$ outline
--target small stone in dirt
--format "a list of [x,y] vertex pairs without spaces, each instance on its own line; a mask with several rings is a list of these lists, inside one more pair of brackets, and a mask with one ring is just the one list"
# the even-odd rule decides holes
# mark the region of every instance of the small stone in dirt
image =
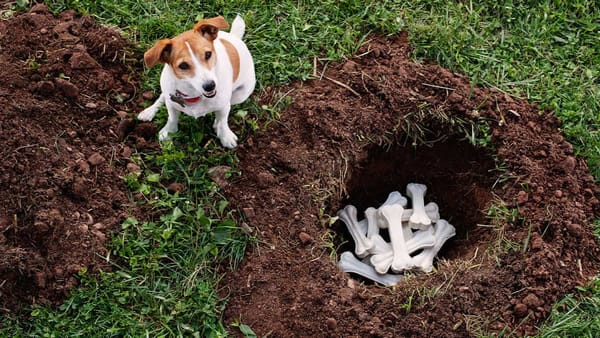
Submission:
[[145,100],[152,100],[154,97],[154,93],[150,91],[147,91],[143,93],[142,96]]
[[568,156],[561,164],[562,169],[567,173],[572,173],[576,166],[576,161],[575,157],[571,156]]
[[566,223],[566,227],[570,234],[577,238],[581,238],[584,237],[585,233],[585,231],[584,229],[581,225],[568,222]]
[[126,146],[125,146],[122,151],[121,153],[124,158],[129,158],[132,154],[133,150],[130,147]]
[[543,246],[544,242],[542,238],[541,238],[539,234],[535,233],[536,234],[532,235],[531,248],[535,250],[541,249]]
[[117,112],[117,115],[120,117],[118,118],[125,119],[127,117],[128,113],[125,111],[121,110]]
[[100,242],[105,242],[106,240],[106,235],[100,231],[95,229],[91,231],[97,237]]
[[354,295],[354,290],[348,287],[349,288],[343,288],[339,290],[338,289],[337,295],[343,303],[350,303]]
[[522,303],[518,303],[514,306],[514,310],[513,312],[515,316],[519,317],[523,317],[528,314],[528,309],[526,305]]
[[69,64],[72,69],[89,69],[102,68],[94,58],[92,57],[84,50],[84,51],[74,53],[69,60]]
[[307,245],[313,242],[313,238],[308,233],[304,232],[300,232],[299,234],[299,238],[301,242],[303,245]]
[[89,102],[85,104],[85,107],[90,109],[94,109],[98,107],[99,106],[95,103],[93,102]]
[[106,227],[107,226],[102,223],[96,223],[92,225],[93,228],[98,230],[102,230],[106,228]]
[[269,172],[262,172],[257,175],[257,182],[258,186],[262,188],[266,188],[271,186],[275,184],[277,181],[275,177]]
[[214,182],[220,187],[222,188],[228,185],[229,183],[227,180],[226,176],[230,169],[232,169],[228,166],[225,166],[221,165],[223,166],[217,166],[213,167],[208,170],[209,175]]
[[56,86],[62,93],[65,97],[70,98],[77,98],[79,95],[79,90],[77,86],[66,80],[61,78],[56,78],[55,77],[54,82]]
[[557,198],[561,198],[563,196],[563,192],[561,190],[557,190],[555,191],[555,195]]
[[242,210],[246,218],[250,220],[255,217],[255,212],[253,208],[247,207],[245,208],[242,209]]
[[517,204],[520,205],[521,205],[527,202],[529,197],[528,198],[528,194],[524,191],[519,191],[518,195],[517,196]]
[[31,8],[29,12],[32,13],[44,14],[49,12],[49,10],[47,6],[43,4],[36,4]]
[[522,303],[526,305],[530,308],[534,309],[538,307],[544,303],[534,294],[532,292],[525,297],[523,298]]
[[49,81],[40,81],[37,86],[37,90],[40,94],[45,96],[49,96],[55,93],[55,87],[53,82]]
[[169,192],[173,194],[177,192],[181,193],[185,191],[185,189],[184,185],[180,183],[174,182],[175,183],[171,183],[167,188],[168,192]]
[[132,162],[131,162],[127,164],[127,171],[131,173],[139,173],[141,172],[141,168],[136,164]]
[[105,158],[100,155],[99,153],[95,152],[88,158],[88,162],[93,166],[97,166],[105,162]]
[[125,118],[120,121],[117,127],[117,133],[119,140],[124,140],[127,135],[133,131],[135,127],[135,123],[134,119],[130,118]]
[[327,327],[331,330],[333,330],[337,328],[337,321],[335,319],[330,317],[326,319],[326,323]]
[[76,162],[79,168],[80,172],[84,173],[82,174],[86,174],[90,173],[90,168],[89,163],[82,159],[80,159]]

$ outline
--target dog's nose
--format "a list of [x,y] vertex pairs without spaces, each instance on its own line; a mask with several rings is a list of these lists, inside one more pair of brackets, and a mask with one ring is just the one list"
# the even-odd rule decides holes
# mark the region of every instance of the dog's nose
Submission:
[[202,87],[206,92],[210,92],[214,90],[216,86],[215,82],[211,80],[212,81],[205,82],[202,86]]

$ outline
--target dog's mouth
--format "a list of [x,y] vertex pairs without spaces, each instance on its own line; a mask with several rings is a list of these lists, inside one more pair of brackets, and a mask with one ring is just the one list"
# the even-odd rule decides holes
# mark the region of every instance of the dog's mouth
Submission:
[[207,98],[211,98],[215,96],[216,96],[217,92],[216,90],[212,90],[212,91],[204,93],[203,95]]
[[198,102],[201,100],[201,96],[193,97],[189,97],[185,94],[182,92],[178,90],[176,90],[176,94],[172,96],[172,100],[174,96],[177,99],[174,101],[178,102],[183,105],[182,102],[184,102],[188,104],[193,104]]

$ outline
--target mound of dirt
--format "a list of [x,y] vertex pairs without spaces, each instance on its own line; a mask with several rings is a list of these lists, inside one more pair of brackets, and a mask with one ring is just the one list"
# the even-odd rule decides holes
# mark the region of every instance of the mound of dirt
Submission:
[[27,13],[0,21],[0,114],[0,184],[4,187],[0,199],[0,311],[14,310],[23,304],[57,302],[62,300],[77,282],[74,276],[83,269],[91,272],[110,269],[104,258],[107,253],[105,246],[108,235],[129,213],[127,191],[122,178],[133,149],[119,142],[119,111],[125,110],[135,96],[137,84],[132,71],[124,66],[132,57],[125,40],[116,31],[99,25],[89,16],[77,17],[73,11],[62,12],[58,17],[53,16],[44,5],[36,5]]
[[[245,221],[255,230],[262,244],[249,252],[241,266],[224,280],[224,290],[229,300],[224,319],[229,323],[237,321],[250,325],[259,336],[294,337],[462,337],[490,333],[533,334],[558,298],[588,280],[598,269],[599,249],[588,223],[599,215],[598,191],[584,161],[574,155],[572,146],[564,140],[559,131],[560,123],[551,112],[542,112],[536,106],[493,89],[475,88],[463,77],[433,64],[416,64],[407,59],[409,45],[406,34],[390,39],[375,37],[364,45],[356,58],[324,67],[320,78],[286,88],[294,102],[282,113],[281,120],[247,140],[238,151],[241,174],[224,187],[227,198],[245,214]],[[351,249],[339,222],[330,229],[321,214],[333,215],[348,202],[362,209],[382,203],[391,190],[401,190],[411,181],[425,183],[431,188],[426,199],[437,201],[442,215],[447,216],[458,229],[457,238],[447,243],[435,273],[415,275],[400,282],[395,289],[380,288],[339,272],[328,247]],[[475,148],[464,140],[465,129],[486,123],[490,129],[478,137],[488,148]],[[485,214],[491,204],[499,205],[494,223]],[[266,104],[278,100],[275,93],[264,100]]]

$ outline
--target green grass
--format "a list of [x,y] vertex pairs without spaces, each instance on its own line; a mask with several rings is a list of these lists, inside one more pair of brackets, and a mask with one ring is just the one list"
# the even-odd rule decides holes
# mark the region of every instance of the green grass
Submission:
[[[237,12],[244,16],[247,26],[245,39],[255,58],[259,90],[308,78],[313,71],[313,59],[334,60],[353,54],[368,33],[376,31],[391,34],[407,27],[416,59],[428,58],[446,67],[465,73],[477,84],[494,87],[553,109],[563,122],[562,130],[579,155],[586,158],[596,179],[600,179],[600,89],[600,10],[595,1],[490,1],[480,4],[464,1],[312,1],[202,1],[73,0],[48,2],[52,10],[74,9],[81,13],[95,15],[103,22],[120,28],[142,50],[152,45],[154,41],[190,28],[198,18],[222,14],[230,21]],[[235,154],[216,145],[210,119],[182,118],[180,131],[173,144],[156,153],[139,154],[138,161],[144,170],[141,175],[130,175],[125,179],[132,192],[143,194],[146,206],[160,213],[155,218],[124,221],[121,231],[114,235],[108,260],[115,265],[115,271],[96,277],[81,273],[81,285],[60,308],[36,307],[24,310],[24,316],[0,319],[0,336],[70,337],[75,336],[184,336],[215,337],[227,335],[220,318],[226,300],[220,297],[218,267],[236,265],[250,239],[235,225],[240,216],[228,207],[218,188],[208,177],[208,169],[218,165],[236,166]],[[563,300],[541,333],[547,336],[581,336],[597,326],[599,290],[597,285]],[[258,124],[257,115],[276,120],[279,113],[279,107],[261,107],[254,101],[233,109],[233,119],[244,136],[264,126]],[[157,90],[159,68],[144,72],[144,89]],[[187,188],[183,194],[168,194],[165,187],[170,182],[180,182]],[[251,336],[251,328],[237,322],[235,327]],[[164,123],[165,115],[163,110],[158,116],[158,124]],[[239,174],[233,168],[230,175]]]

